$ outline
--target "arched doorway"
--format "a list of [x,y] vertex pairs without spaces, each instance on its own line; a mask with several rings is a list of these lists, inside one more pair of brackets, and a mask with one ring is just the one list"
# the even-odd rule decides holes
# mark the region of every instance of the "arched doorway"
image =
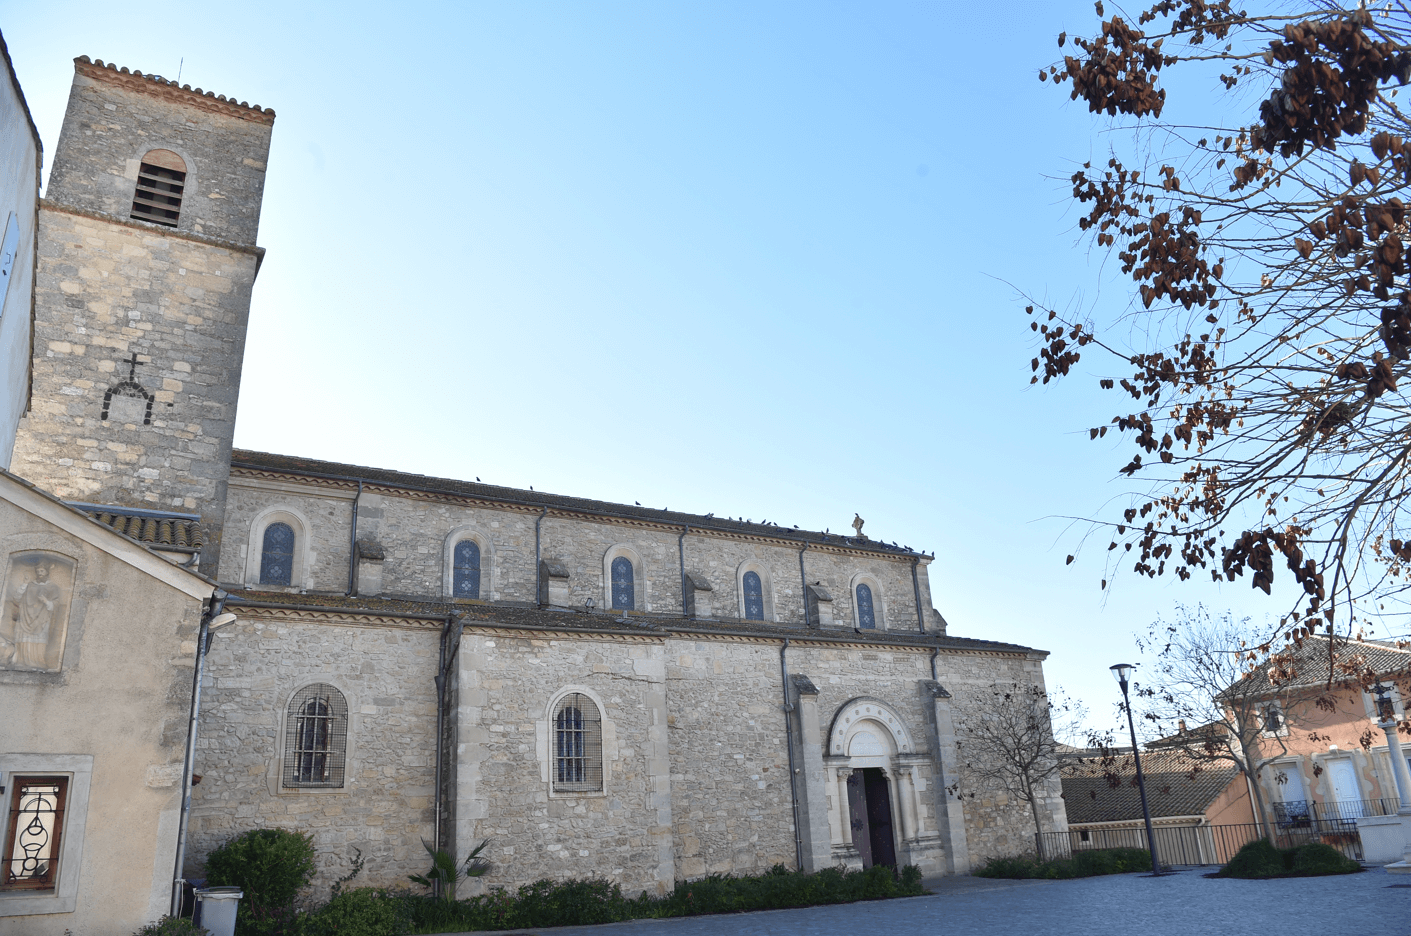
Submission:
[[916,796],[910,783],[903,784],[897,765],[899,755],[912,755],[914,750],[910,734],[898,713],[888,705],[874,698],[860,697],[849,701],[836,713],[829,734],[827,761],[839,795],[835,797],[836,821],[835,845],[844,848],[840,857],[849,863],[859,860],[864,868],[875,865],[896,866],[903,841],[914,837],[915,804],[906,803],[905,796]]

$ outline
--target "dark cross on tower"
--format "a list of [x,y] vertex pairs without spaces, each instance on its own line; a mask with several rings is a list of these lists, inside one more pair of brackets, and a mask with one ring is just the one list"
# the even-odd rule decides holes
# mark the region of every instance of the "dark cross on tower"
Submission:
[[129,361],[130,367],[129,380],[135,382],[135,367],[146,363],[138,360],[137,352],[133,352]]

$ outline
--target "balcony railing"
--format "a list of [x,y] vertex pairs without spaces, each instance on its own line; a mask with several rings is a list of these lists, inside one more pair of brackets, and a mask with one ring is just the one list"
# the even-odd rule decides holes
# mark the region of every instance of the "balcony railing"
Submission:
[[1356,820],[1365,817],[1395,815],[1399,807],[1399,800],[1394,797],[1370,800],[1351,800],[1327,802],[1309,801],[1286,801],[1272,804],[1276,826],[1281,830],[1308,830],[1312,832],[1339,832],[1355,826]]

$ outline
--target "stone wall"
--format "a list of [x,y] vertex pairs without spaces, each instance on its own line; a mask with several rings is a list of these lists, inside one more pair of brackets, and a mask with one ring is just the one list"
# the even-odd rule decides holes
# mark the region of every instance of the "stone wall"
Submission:
[[[479,884],[514,886],[540,878],[599,877],[621,883],[625,892],[663,893],[673,882],[670,842],[671,791],[666,755],[668,726],[663,642],[654,638],[580,639],[558,636],[466,631],[461,645],[458,726],[459,737],[457,849],[464,854],[481,840],[490,839],[489,857],[496,865]],[[554,792],[551,781],[552,704],[570,688],[593,697],[602,717],[603,790],[594,792]]]
[[[241,619],[219,632],[207,659],[195,770],[204,777],[193,793],[188,868],[195,876],[207,852],[231,836],[254,828],[275,827],[314,832],[319,868],[314,894],[325,897],[332,882],[346,872],[355,847],[368,859],[360,884],[402,884],[408,874],[423,873],[430,864],[420,841],[433,833],[436,673],[440,632],[434,625],[382,621],[377,627],[293,621],[236,607]],[[285,707],[298,688],[321,682],[332,684],[346,696],[350,714],[345,790],[285,790],[281,785]]]
[[[960,789],[963,798],[971,862],[979,868],[987,858],[1032,853],[1034,849],[1034,821],[1030,804],[1006,791],[1000,783],[982,776],[979,770],[991,758],[973,743],[967,744],[967,725],[975,719],[983,717],[992,697],[992,687],[1035,686],[1045,690],[1040,655],[1004,658],[1002,662],[983,654],[943,654],[938,660],[939,681],[953,693],[960,762]],[[1044,832],[1066,830],[1067,826],[1060,780],[1055,772],[1046,785],[1038,807]]]
[[202,514],[210,543],[202,561],[211,569],[218,549],[251,290],[257,259],[252,253],[168,235],[149,225],[124,224],[45,206],[40,213],[40,247],[36,302],[33,406],[19,427],[11,470],[63,498]]
[[779,863],[794,867],[793,815],[777,643],[672,639],[666,648],[676,875],[684,880],[712,873],[755,873]]
[[[449,553],[460,538],[475,538],[481,545],[481,599],[535,601],[535,510],[364,490],[358,502],[358,536],[382,545],[381,594],[441,598],[451,595]],[[309,521],[307,544],[297,547],[310,556],[305,590],[341,592],[347,589],[353,485],[345,483],[316,484],[257,478],[236,470],[226,513],[228,546],[218,575],[221,581],[257,585],[258,559],[250,561],[250,548],[259,549],[259,531],[251,524],[273,508],[288,508]],[[563,564],[569,572],[567,604],[580,607],[591,599],[598,608],[610,607],[611,595],[604,559],[610,549],[625,547],[634,561],[637,610],[668,615],[681,613],[681,555],[678,549],[679,530],[622,521],[550,514],[541,521],[541,557]],[[743,564],[762,575],[766,621],[802,625],[804,618],[798,544],[692,530],[684,539],[685,571],[710,582],[711,619],[727,620],[743,615],[740,581]],[[819,583],[831,596],[832,628],[856,627],[854,584],[861,575],[871,576],[878,629],[918,632],[911,558],[813,547],[803,554],[808,583]],[[930,609],[926,561],[917,570],[924,608]]]

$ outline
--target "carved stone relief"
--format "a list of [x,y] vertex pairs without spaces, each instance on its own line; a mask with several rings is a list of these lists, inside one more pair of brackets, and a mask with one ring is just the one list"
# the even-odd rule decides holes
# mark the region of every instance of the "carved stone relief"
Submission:
[[75,573],[75,560],[57,553],[40,550],[13,552],[8,559],[3,586],[3,602],[0,606],[0,669],[45,672],[56,672],[60,669],[67,632]]

